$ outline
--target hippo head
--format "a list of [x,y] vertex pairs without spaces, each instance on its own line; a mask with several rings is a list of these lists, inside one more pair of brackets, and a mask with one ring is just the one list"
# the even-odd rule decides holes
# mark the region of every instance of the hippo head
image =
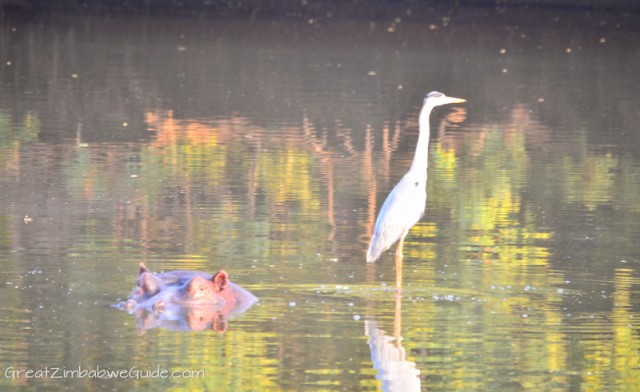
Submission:
[[140,263],[136,285],[126,301],[121,301],[113,306],[131,313],[135,313],[139,329],[144,330],[159,327],[180,330],[193,330],[212,329],[222,333],[227,329],[227,317],[242,313],[254,304],[258,299],[246,290],[229,280],[229,276],[225,271],[221,270],[214,274],[197,271],[176,270],[154,274],[142,263]]
[[211,279],[196,275],[189,280],[184,287],[184,295],[181,302],[190,303],[219,303],[224,301],[219,294],[221,292],[225,289],[229,282],[228,275],[225,271],[221,270],[214,275]]
[[187,282],[180,286],[175,285],[166,287],[159,293],[155,296],[147,300],[147,304],[152,303],[151,307],[155,312],[164,311],[169,304],[184,306],[223,306],[225,302],[224,296],[220,295],[228,283],[228,276],[226,272],[220,271],[210,279],[197,275],[192,276]]

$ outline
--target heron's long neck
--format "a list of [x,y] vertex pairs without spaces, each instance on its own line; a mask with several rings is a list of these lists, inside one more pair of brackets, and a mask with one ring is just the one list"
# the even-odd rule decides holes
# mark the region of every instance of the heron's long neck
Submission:
[[432,107],[426,106],[422,108],[419,119],[419,135],[416,149],[412,165],[410,170],[419,173],[423,173],[426,177],[426,173],[428,162],[428,153],[430,134],[430,128],[429,119]]

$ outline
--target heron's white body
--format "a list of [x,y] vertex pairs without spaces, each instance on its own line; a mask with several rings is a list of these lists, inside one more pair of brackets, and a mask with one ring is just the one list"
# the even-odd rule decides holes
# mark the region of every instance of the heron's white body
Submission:
[[381,209],[377,219],[374,232],[367,255],[367,262],[373,262],[379,258],[381,254],[407,233],[409,229],[417,223],[423,215],[426,205],[426,166],[423,173],[419,173],[419,170],[411,170],[407,172],[387,197]]

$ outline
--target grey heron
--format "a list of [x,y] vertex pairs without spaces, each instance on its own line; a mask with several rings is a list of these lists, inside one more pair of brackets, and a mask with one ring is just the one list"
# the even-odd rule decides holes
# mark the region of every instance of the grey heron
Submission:
[[403,247],[404,239],[410,230],[423,216],[426,205],[426,188],[429,140],[430,134],[430,114],[435,106],[465,102],[464,99],[449,97],[442,93],[433,91],[426,95],[419,116],[419,135],[415,153],[411,167],[390,193],[383,204],[377,218],[372,238],[366,256],[368,263],[375,262],[381,254],[399,240],[398,246],[396,250],[396,286],[397,292],[401,290]]

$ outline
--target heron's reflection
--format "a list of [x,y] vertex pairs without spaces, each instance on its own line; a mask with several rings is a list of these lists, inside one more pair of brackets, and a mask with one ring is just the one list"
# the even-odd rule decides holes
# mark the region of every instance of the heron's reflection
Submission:
[[383,391],[400,391],[404,392],[421,390],[420,370],[416,368],[415,362],[406,360],[406,350],[402,347],[401,324],[401,303],[402,297],[396,294],[395,304],[394,325],[393,336],[386,334],[380,327],[377,321],[373,320],[365,320],[365,334],[368,338],[368,343],[370,348],[372,361],[377,372],[376,378],[381,381],[381,387]]

